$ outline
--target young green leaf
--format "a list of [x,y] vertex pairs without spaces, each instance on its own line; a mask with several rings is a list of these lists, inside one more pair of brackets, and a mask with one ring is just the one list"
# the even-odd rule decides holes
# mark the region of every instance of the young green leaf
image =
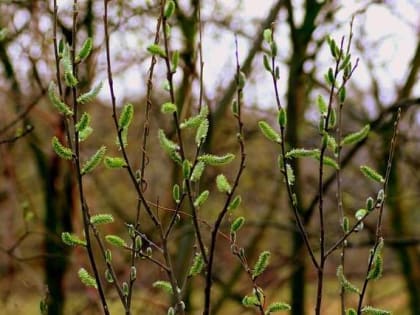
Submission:
[[208,165],[216,166],[228,164],[234,160],[235,156],[234,154],[229,153],[222,156],[218,156],[209,154],[205,154],[198,157],[198,160],[203,162]]
[[166,57],[166,54],[163,48],[156,44],[153,44],[149,46],[148,45],[147,49],[151,54],[160,56],[161,57]]
[[100,224],[105,224],[112,223],[114,220],[113,216],[110,214],[98,214],[96,215],[92,215],[90,219],[91,224],[97,225]]
[[106,235],[105,238],[108,243],[115,246],[119,247],[124,248],[128,247],[127,243],[120,237],[116,235]]
[[73,158],[73,153],[71,149],[63,146],[60,142],[56,136],[55,135],[52,139],[52,147],[55,153],[61,158],[69,160]]
[[106,150],[106,148],[107,147],[103,146],[97,150],[96,153],[91,156],[85,163],[82,168],[81,173],[83,175],[90,172],[96,168],[102,161],[104,156],[105,156]]
[[253,269],[252,274],[253,279],[254,279],[263,273],[267,267],[269,263],[271,254],[269,251],[263,251],[259,256],[259,257]]
[[132,104],[131,103],[127,103],[123,108],[119,118],[118,125],[121,130],[126,129],[128,128],[131,123],[134,113],[134,108]]
[[126,167],[127,165],[124,159],[119,157],[112,157],[106,156],[104,159],[104,163],[107,168],[112,169]]
[[62,232],[61,237],[63,243],[69,246],[86,246],[86,241],[82,240],[76,236],[68,232]]
[[342,142],[340,143],[343,145],[347,145],[354,144],[361,141],[367,137],[369,133],[370,129],[370,124],[366,125],[359,131],[358,132],[352,133],[343,138]]
[[281,143],[281,137],[267,122],[263,121],[259,121],[258,124],[261,131],[265,137],[269,140],[277,143]]
[[219,191],[223,193],[230,193],[232,189],[230,184],[229,183],[227,179],[223,174],[219,174],[216,179],[216,184]]
[[79,279],[80,279],[82,283],[88,287],[92,287],[97,288],[97,284],[96,279],[87,272],[86,269],[82,268],[80,268],[78,272]]
[[152,286],[155,288],[157,288],[162,290],[171,295],[173,294],[173,290],[171,284],[169,282],[160,280],[159,281],[155,281]]
[[89,91],[81,95],[77,98],[77,102],[81,104],[86,104],[93,101],[97,96],[102,88],[103,84],[103,82],[100,82]]
[[201,207],[207,200],[210,192],[207,190],[205,190],[198,196],[194,202],[194,206],[197,208]]
[[61,100],[56,91],[57,88],[54,82],[49,83],[48,94],[50,100],[53,105],[60,113],[64,115],[69,116],[73,115],[73,111],[63,102]]
[[358,294],[360,294],[360,290],[354,285],[347,280],[343,272],[343,267],[341,264],[337,269],[337,276],[339,280],[341,285],[346,291]]
[[365,165],[361,165],[360,168],[361,172],[368,178],[375,181],[382,183],[386,182],[385,181],[383,177],[381,175],[371,168]]

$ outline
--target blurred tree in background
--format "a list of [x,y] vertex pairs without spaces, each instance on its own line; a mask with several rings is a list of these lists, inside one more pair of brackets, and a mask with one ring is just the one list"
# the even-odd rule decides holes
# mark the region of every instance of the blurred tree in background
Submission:
[[[372,132],[368,139],[343,152],[343,194],[345,211],[350,215],[364,204],[364,198],[375,193],[375,189],[358,175],[361,160],[385,171],[394,114],[400,106],[403,112],[399,142],[389,186],[384,227],[386,254],[385,277],[370,288],[379,303],[397,314],[420,314],[420,207],[418,159],[420,87],[419,83],[420,51],[420,3],[416,1],[354,1],[354,5],[348,6],[347,1],[264,1],[260,8],[252,1],[219,1],[179,0],[172,24],[173,47],[180,51],[180,69],[174,77],[181,121],[196,111],[200,96],[210,108],[211,129],[204,150],[216,154],[235,149],[236,139],[230,107],[236,91],[234,33],[238,37],[240,61],[248,80],[244,93],[245,140],[248,148],[247,166],[239,187],[243,202],[240,210],[247,219],[245,237],[241,239],[250,259],[256,259],[260,251],[269,248],[273,252],[270,268],[261,280],[272,296],[280,296],[291,304],[293,315],[307,314],[312,310],[315,273],[310,269],[302,238],[291,216],[281,175],[276,168],[276,152],[258,132],[257,120],[274,118],[274,92],[262,65],[263,29],[276,28],[281,76],[280,96],[287,108],[288,120],[287,138],[289,147],[316,146],[318,132],[313,109],[317,94],[328,94],[323,75],[330,62],[324,43],[327,35],[337,38],[348,34],[348,26],[354,14],[352,55],[359,57],[359,65],[349,86],[343,128],[345,132],[357,130],[369,122]],[[46,95],[49,82],[55,78],[52,1],[16,1],[0,0],[0,296],[5,309],[14,314],[37,314],[38,301],[46,297],[50,302],[49,314],[95,314],[96,296],[83,287],[74,276],[76,272],[74,263],[87,259],[78,249],[72,250],[61,243],[61,232],[82,230],[75,183],[69,163],[60,159],[51,151],[51,137],[65,138],[65,127],[59,115],[52,111]],[[110,21],[112,56],[118,103],[132,102],[136,109],[135,126],[129,137],[129,153],[138,167],[142,158],[141,142],[150,56],[145,49],[154,40],[155,24],[159,11],[157,1],[116,1],[110,1]],[[104,169],[88,178],[86,189],[90,203],[101,211],[113,213],[120,223],[108,228],[108,232],[119,233],[132,218],[136,200],[125,177]],[[80,88],[85,90],[106,78],[102,1],[79,1],[78,38],[94,38],[93,52],[84,66],[79,68]],[[221,240],[219,245],[213,314],[244,314],[241,300],[248,287],[241,267],[230,252],[230,242]],[[152,164],[146,171],[147,186],[146,198],[153,203],[159,196],[163,217],[173,209],[172,184],[181,176],[155,142],[151,140],[147,155]],[[294,166],[299,208],[310,238],[316,240],[318,223],[314,213],[318,202],[315,164],[296,160]],[[84,148],[93,153],[98,143],[115,144],[108,92],[105,87],[94,104],[90,104],[95,132]],[[165,299],[150,287],[162,272],[141,262],[147,269],[139,268],[138,313],[159,314],[166,312]],[[375,223],[367,221],[365,230],[348,243],[347,268],[352,279],[362,278],[364,262],[369,258],[364,250],[374,242]],[[159,128],[172,126],[157,106],[164,101],[165,74],[163,62],[157,62],[151,114],[147,121],[152,140]],[[187,273],[185,262],[193,256],[194,233],[190,225],[181,223],[175,231],[173,252],[177,274]],[[327,242],[341,232],[336,213],[335,173],[329,173],[324,185],[327,225],[336,226],[335,234],[327,235]],[[335,275],[340,258],[337,252],[327,265],[326,314],[338,314],[339,301],[335,299],[338,288]],[[59,1],[58,36],[71,43],[71,1]],[[194,315],[200,313],[194,287],[204,286],[199,277],[189,284],[187,302]],[[203,211],[202,218],[214,222],[220,204],[212,199]],[[215,190],[213,182],[217,174],[210,169],[202,185]],[[129,257],[121,255],[114,258],[122,267]],[[203,70],[204,95],[199,95],[200,77]],[[199,53],[199,44],[203,47],[203,68]],[[202,38],[197,17],[201,13]],[[155,233],[150,225],[147,235]],[[226,168],[226,175],[234,171]]]

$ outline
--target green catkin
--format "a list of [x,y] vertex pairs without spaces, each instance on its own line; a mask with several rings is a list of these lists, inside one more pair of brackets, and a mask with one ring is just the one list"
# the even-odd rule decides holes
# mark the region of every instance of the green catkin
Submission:
[[231,225],[230,230],[231,233],[235,233],[243,226],[245,222],[245,218],[243,217],[238,217],[233,221]]
[[103,146],[97,150],[96,153],[91,156],[85,163],[82,168],[81,173],[83,175],[88,173],[92,171],[101,163],[106,152],[106,148],[107,147]]
[[177,112],[177,106],[173,103],[171,102],[167,102],[161,105],[161,112],[165,114],[172,114],[176,112]]
[[71,149],[63,146],[60,142],[56,136],[55,135],[52,139],[52,147],[55,153],[60,157],[68,160],[72,159],[74,155]]
[[252,276],[254,279],[260,275],[264,272],[268,265],[270,260],[271,254],[269,251],[263,251],[259,256],[259,257],[254,267],[252,272]]
[[110,214],[99,214],[91,216],[90,220],[91,224],[97,225],[100,224],[105,224],[112,223],[114,220],[113,216]]
[[123,248],[127,247],[127,243],[120,237],[116,235],[106,235],[105,238],[108,243],[117,247],[119,247]]
[[89,114],[85,112],[84,112],[79,120],[79,121],[75,126],[76,130],[79,132],[80,132],[86,129],[90,124],[91,118]]
[[361,141],[367,137],[369,133],[370,129],[370,125],[365,125],[360,131],[353,133],[350,134],[343,138],[343,139],[341,143],[343,145],[348,145],[357,143]]
[[196,276],[201,273],[202,270],[204,266],[204,261],[201,253],[196,253],[194,257],[193,262],[189,271],[189,276]]
[[234,160],[235,156],[234,154],[229,153],[222,156],[218,156],[210,154],[206,154],[202,155],[198,158],[198,160],[203,162],[208,165],[216,166],[228,164]]
[[78,272],[79,279],[80,279],[82,283],[88,287],[92,287],[97,288],[97,283],[94,277],[89,274],[84,268],[80,268]]
[[339,280],[341,285],[346,291],[358,294],[360,294],[360,290],[346,279],[344,274],[343,271],[343,267],[341,264],[337,269],[337,276]]
[[91,37],[88,37],[84,42],[76,58],[77,61],[82,61],[86,59],[90,54],[92,50],[93,46],[93,41]]
[[163,48],[156,44],[153,44],[149,46],[148,45],[147,49],[152,55],[156,55],[164,58],[165,56],[166,58],[166,54]]
[[63,243],[69,246],[86,246],[86,241],[82,240],[74,235],[68,232],[62,232],[61,237]]
[[363,174],[364,175],[368,178],[374,181],[381,182],[379,183],[384,183],[385,181],[383,177],[381,175],[371,168],[365,165],[361,165],[363,166],[360,166],[360,169]]
[[123,108],[119,118],[118,125],[121,130],[128,128],[133,118],[134,112],[134,108],[132,104],[131,103],[127,103]]
[[197,208],[201,207],[207,200],[209,196],[210,192],[207,190],[205,190],[198,196],[194,202],[194,206]]
[[52,81],[49,85],[48,91],[48,95],[51,102],[56,109],[62,114],[66,116],[70,116],[73,115],[73,111],[63,102],[61,100],[56,91],[57,89],[56,84]]
[[166,281],[159,280],[155,282],[154,282],[152,286],[155,288],[157,288],[162,290],[171,295],[173,294],[173,290],[171,285],[170,283]]
[[291,310],[291,306],[289,304],[281,302],[274,302],[269,305],[267,310],[268,314],[273,313],[271,312],[287,311]]
[[219,174],[216,179],[216,184],[219,191],[223,193],[230,193],[232,188],[227,179],[223,174]]
[[263,121],[259,121],[258,124],[261,131],[266,138],[272,142],[281,143],[281,137],[267,122]]
[[81,104],[86,104],[93,101],[97,96],[101,90],[103,85],[103,82],[101,82],[99,83],[89,91],[85,93],[80,95],[77,99],[77,102]]
[[106,167],[110,169],[114,169],[119,168],[126,167],[127,165],[124,159],[119,157],[112,157],[106,156],[104,159],[104,163]]
[[195,140],[197,146],[199,146],[204,142],[205,142],[208,132],[209,128],[209,122],[207,118],[200,123],[200,124],[197,130]]
[[205,168],[205,163],[202,161],[200,161],[196,163],[192,172],[190,179],[193,182],[198,182],[200,179],[203,173]]

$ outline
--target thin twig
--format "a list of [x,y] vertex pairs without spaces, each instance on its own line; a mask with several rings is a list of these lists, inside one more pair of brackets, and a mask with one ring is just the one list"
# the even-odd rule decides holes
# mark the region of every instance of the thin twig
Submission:
[[222,223],[222,222],[228,211],[229,205],[233,197],[244,169],[245,169],[245,163],[246,159],[245,146],[243,136],[243,125],[241,113],[243,89],[240,82],[241,70],[239,62],[237,38],[235,36],[235,42],[236,48],[235,52],[236,56],[236,65],[237,95],[237,104],[238,112],[234,114],[238,125],[238,134],[237,138],[240,150],[240,164],[231,190],[228,194],[223,208],[219,214],[214,224],[211,234],[211,242],[209,252],[209,259],[206,268],[206,283],[204,295],[205,300],[204,305],[203,315],[209,315],[210,313],[211,290],[212,286],[212,280],[214,261],[218,232]]
[[362,314],[362,310],[363,302],[366,291],[369,281],[369,273],[371,269],[378,246],[382,237],[382,219],[383,215],[387,189],[391,172],[392,166],[393,157],[395,152],[397,139],[399,130],[398,127],[401,115],[401,109],[398,109],[394,124],[394,128],[392,137],[390,147],[385,178],[383,186],[384,198],[383,198],[379,207],[379,213],[377,221],[375,237],[375,244],[373,250],[370,255],[366,275],[360,295],[359,300],[357,311],[358,315]]
[[[106,315],[110,315],[101,279],[93,251],[90,230],[90,215],[87,203],[85,199],[82,176],[81,169],[80,156],[79,133],[75,128],[74,135],[74,154],[73,161],[76,169],[76,173],[78,188],[80,202],[82,210],[83,224],[86,241],[86,247],[90,263],[92,267],[98,290],[103,310]],[[74,75],[77,76],[77,71],[75,60],[77,23],[78,11],[78,5],[77,0],[73,0],[73,15],[72,38],[71,54],[72,64],[72,70]],[[73,104],[73,113],[72,120],[73,126],[77,125],[78,117],[77,90],[75,86],[71,88]]]

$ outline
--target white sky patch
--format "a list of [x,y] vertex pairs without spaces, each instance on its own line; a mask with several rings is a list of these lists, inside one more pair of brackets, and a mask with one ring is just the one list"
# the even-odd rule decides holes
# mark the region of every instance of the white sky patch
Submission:
[[[417,42],[420,18],[420,0],[390,1],[387,5],[392,7],[392,12],[384,5],[370,5],[365,13],[356,17],[354,31],[357,38],[358,26],[363,25],[367,36],[361,40],[368,45],[379,43],[367,52],[367,57],[371,58],[375,66],[375,73],[381,86],[380,96],[383,102],[392,101],[395,96],[391,93],[404,79],[410,66],[410,62]],[[203,33],[204,77],[206,92],[211,98],[220,94],[219,88],[229,83],[235,72],[235,55],[234,34],[229,30],[223,30],[208,24]],[[242,5],[233,18],[233,26],[242,26],[241,30],[252,38],[238,37],[240,61],[242,62],[260,24],[254,22],[258,19],[264,19],[276,0],[259,1],[255,0],[243,0]],[[258,54],[252,66],[261,69],[252,74],[250,80],[253,86],[245,90],[245,100],[248,105],[255,105],[266,108],[273,106],[273,89],[269,74],[262,70],[262,55]],[[277,21],[275,38],[279,47],[279,61],[281,76],[279,84],[283,103],[287,86],[288,67],[286,63],[291,53],[289,31],[284,10],[282,10]],[[137,96],[146,89],[138,88],[146,83],[142,76],[149,62],[132,66],[115,77],[115,83],[122,98]],[[338,42],[343,35],[348,36],[348,25],[352,15],[365,5],[367,1],[352,1],[344,0],[340,2],[341,7],[334,17],[343,26],[334,28],[330,26],[322,25],[313,36],[324,36],[326,28],[330,28],[330,34]],[[125,47],[139,55],[144,55],[146,46],[150,41],[146,38],[139,38],[139,33],[123,33],[118,40],[118,33],[113,33],[111,50],[118,55],[118,49]],[[353,58],[361,57],[360,65],[353,77],[354,84],[368,92],[370,88],[370,77],[364,60],[353,47]],[[306,70],[316,66],[320,79],[332,63],[328,48],[325,44],[315,63],[304,66]],[[299,25],[303,17],[302,0],[294,0],[295,21]],[[72,8],[72,0],[57,0],[61,13],[65,16]],[[203,17],[212,17],[212,2],[203,2]],[[180,48],[180,35],[174,32],[171,43],[171,48]],[[231,9],[237,6],[238,1],[219,1],[220,5]],[[21,23],[28,18],[21,16],[14,23]],[[188,5],[189,1],[180,0],[180,6]],[[145,5],[146,0],[130,1]],[[420,84],[417,84],[415,93],[420,93]],[[180,78],[180,74],[176,73],[175,78]],[[101,94],[105,96],[105,88]]]

